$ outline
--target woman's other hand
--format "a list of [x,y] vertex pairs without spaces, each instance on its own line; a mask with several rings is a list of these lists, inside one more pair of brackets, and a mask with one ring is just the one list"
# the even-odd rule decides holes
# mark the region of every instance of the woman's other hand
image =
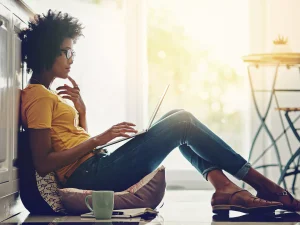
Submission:
[[74,87],[71,87],[65,84],[64,86],[61,86],[56,89],[56,90],[60,91],[58,93],[58,95],[63,95],[62,98],[68,99],[72,101],[74,104],[74,106],[80,115],[82,115],[86,113],[86,108],[84,103],[82,99],[80,94],[80,90],[76,82],[69,76],[68,77],[68,78],[71,82],[73,86]]
[[107,143],[117,137],[130,137],[132,136],[126,133],[135,133],[139,132],[132,127],[136,125],[135,124],[127,122],[123,122],[113,126],[109,129],[101,134],[94,137],[98,145],[103,145]]

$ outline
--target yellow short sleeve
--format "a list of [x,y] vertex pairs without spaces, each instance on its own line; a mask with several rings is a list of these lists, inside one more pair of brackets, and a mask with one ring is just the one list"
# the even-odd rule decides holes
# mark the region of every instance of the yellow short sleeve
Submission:
[[51,128],[52,126],[52,117],[55,101],[53,98],[49,97],[43,97],[34,101],[28,108],[26,112],[27,121],[28,125],[28,128]]

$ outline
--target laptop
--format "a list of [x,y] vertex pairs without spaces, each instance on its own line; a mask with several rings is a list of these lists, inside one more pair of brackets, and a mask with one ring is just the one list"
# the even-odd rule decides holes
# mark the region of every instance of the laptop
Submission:
[[155,118],[163,100],[170,85],[171,84],[168,84],[165,89],[155,108],[153,113],[151,117],[147,128],[140,131],[129,137],[125,137],[114,141],[108,142],[108,143],[104,145],[99,146],[98,145],[96,149],[98,150],[103,148],[114,144],[125,140],[133,138],[141,134],[145,133],[150,129],[153,122]]

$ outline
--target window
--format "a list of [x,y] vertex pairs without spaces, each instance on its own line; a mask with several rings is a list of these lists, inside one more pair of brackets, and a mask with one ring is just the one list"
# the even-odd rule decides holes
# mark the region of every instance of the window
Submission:
[[[225,1],[211,0],[191,0],[187,1],[177,0],[152,0],[147,2],[147,35],[149,102],[148,114],[150,117],[158,98],[167,82],[171,84],[169,91],[160,109],[158,117],[170,110],[176,108],[183,108],[192,113],[213,131],[220,136],[241,155],[246,155],[249,146],[246,117],[248,113],[248,86],[245,66],[240,58],[248,52],[248,0],[229,0]],[[182,171],[187,170],[196,170],[181,155],[180,151],[175,149],[163,163],[170,170]]]

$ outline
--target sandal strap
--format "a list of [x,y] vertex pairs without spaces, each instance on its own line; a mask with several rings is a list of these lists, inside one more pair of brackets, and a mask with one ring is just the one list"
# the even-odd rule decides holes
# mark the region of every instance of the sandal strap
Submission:
[[285,190],[283,192],[279,193],[273,193],[279,196],[289,196],[291,201],[291,203],[295,208],[300,209],[300,205],[298,201],[291,195],[289,191]]
[[238,193],[245,191],[248,192],[247,190],[241,190],[237,191],[231,194],[230,198],[229,199],[229,203],[231,201],[233,196]]
[[252,196],[253,200],[254,203],[256,199],[257,200],[258,198],[259,202],[258,200],[259,203],[263,201],[266,203],[268,203],[272,202],[258,197]]
[[261,202],[261,199],[254,196],[253,197],[253,201],[251,202],[256,202],[254,201],[258,199],[259,201],[257,202]]
[[282,191],[284,192],[276,193],[272,193],[278,196],[289,196],[290,199],[292,204],[293,204],[295,200],[293,196],[286,190]]
[[[231,201],[233,196],[236,194],[244,191],[248,192],[250,191],[244,190],[241,190],[237,191],[231,194],[229,202],[230,201]],[[259,200],[257,201],[260,202],[262,201],[262,199],[254,196],[250,193],[252,196],[251,197],[253,198],[252,202],[255,202],[255,200]],[[263,200],[267,203],[270,201]]]
[[291,197],[291,194],[286,190],[282,191],[284,192],[274,193],[272,193],[277,195],[280,196],[285,196],[290,195]]
[[267,193],[264,195],[257,195],[257,197],[273,201],[277,201],[280,202],[280,198],[284,196],[289,196],[290,202],[290,207],[287,208],[290,210],[292,210],[297,209],[299,212],[300,208],[300,202],[291,195],[290,192],[285,189],[284,191],[280,192]]

